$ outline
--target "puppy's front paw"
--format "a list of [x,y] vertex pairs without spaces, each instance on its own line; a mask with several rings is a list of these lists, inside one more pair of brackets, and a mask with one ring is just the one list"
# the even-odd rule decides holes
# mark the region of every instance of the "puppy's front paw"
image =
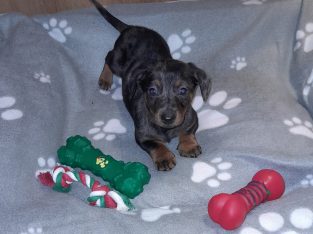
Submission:
[[156,166],[159,171],[166,171],[170,170],[175,167],[176,163],[176,159],[174,155],[174,154],[171,153],[171,155],[164,155],[164,157],[158,157],[154,162]]
[[190,144],[179,144],[179,146],[177,148],[181,156],[186,157],[195,158],[202,153],[201,146],[197,144],[196,145]]
[[154,163],[159,171],[168,171],[175,167],[176,163],[176,159],[174,154],[171,151],[167,150],[157,150],[153,152],[151,152],[151,156],[153,160]]
[[181,133],[179,139],[179,144],[177,148],[178,151],[181,156],[186,157],[194,158],[201,154],[202,153],[201,146],[198,144],[194,134],[187,134]]

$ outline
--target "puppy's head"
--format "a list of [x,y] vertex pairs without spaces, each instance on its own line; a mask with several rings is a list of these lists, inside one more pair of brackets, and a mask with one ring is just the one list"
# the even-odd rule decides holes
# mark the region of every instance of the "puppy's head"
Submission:
[[145,104],[150,116],[149,117],[152,122],[157,125],[164,128],[173,128],[182,124],[184,120],[186,111],[191,108],[191,104],[194,97],[197,86],[199,85],[203,99],[205,102],[208,98],[211,86],[211,81],[206,75],[204,71],[198,68],[193,63],[186,63],[176,60],[168,60],[162,62],[144,72],[139,83],[143,92]]

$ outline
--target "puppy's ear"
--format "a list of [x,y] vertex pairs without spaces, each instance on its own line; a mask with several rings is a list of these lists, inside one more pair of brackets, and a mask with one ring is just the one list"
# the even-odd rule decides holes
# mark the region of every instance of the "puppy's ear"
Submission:
[[137,85],[139,89],[140,87],[142,91],[145,90],[145,89],[149,83],[149,82],[151,75],[151,71],[148,69],[147,69],[143,71],[138,75],[137,80]]
[[143,91],[142,86],[143,88],[143,83],[146,79],[149,73],[147,70],[141,69],[143,70],[137,70],[135,74],[132,74],[133,78],[132,80],[128,82],[127,89],[127,95],[129,98],[129,100],[131,100],[136,97],[134,96],[140,95]]
[[211,90],[211,80],[206,74],[203,70],[197,67],[192,63],[188,63],[194,78],[195,78],[197,85],[199,85],[204,102],[205,101],[207,101]]

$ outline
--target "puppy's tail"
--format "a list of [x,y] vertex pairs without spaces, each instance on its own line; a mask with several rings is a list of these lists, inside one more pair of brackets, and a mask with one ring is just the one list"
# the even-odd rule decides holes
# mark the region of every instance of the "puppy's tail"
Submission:
[[115,17],[106,10],[100,3],[95,0],[90,0],[95,6],[102,16],[116,29],[120,32],[121,32],[125,29],[129,27],[130,26],[126,24],[120,20]]

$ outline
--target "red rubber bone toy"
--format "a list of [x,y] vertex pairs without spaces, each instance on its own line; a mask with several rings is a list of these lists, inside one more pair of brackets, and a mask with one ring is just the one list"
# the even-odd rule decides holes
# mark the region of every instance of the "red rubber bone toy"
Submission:
[[211,219],[215,222],[219,224],[223,228],[227,230],[231,230],[235,229],[240,226],[243,222],[246,216],[252,209],[258,205],[263,202],[274,200],[279,198],[283,195],[285,188],[285,183],[283,177],[277,172],[273,170],[269,169],[263,169],[256,173],[252,179],[252,181],[245,187],[231,194],[222,193],[214,196],[209,200],[208,207],[208,213]]

